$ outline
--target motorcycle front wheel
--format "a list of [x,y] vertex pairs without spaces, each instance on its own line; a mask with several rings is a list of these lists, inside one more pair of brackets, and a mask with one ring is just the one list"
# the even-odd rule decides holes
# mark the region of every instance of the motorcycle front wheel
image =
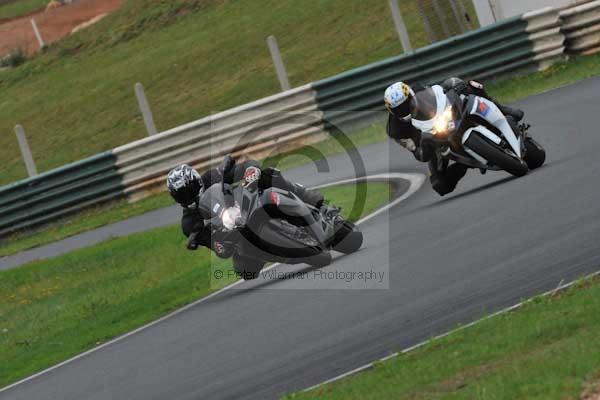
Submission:
[[528,165],[522,160],[508,154],[498,147],[474,132],[467,140],[464,145],[478,154],[492,164],[515,176],[520,177],[525,175],[528,173],[529,169]]
[[546,152],[544,148],[537,142],[533,139],[528,136],[525,140],[525,144],[526,152],[524,158],[530,170],[536,169],[542,166],[546,159]]

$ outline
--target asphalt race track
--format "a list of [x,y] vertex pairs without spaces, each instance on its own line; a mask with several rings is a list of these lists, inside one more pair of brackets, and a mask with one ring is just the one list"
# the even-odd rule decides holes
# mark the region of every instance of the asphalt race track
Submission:
[[[512,179],[507,174],[470,172],[453,195],[441,199],[425,184],[417,193],[390,211],[369,221],[363,227],[366,239],[364,249],[356,255],[336,259],[326,270],[349,271],[369,269],[386,274],[389,289],[314,289],[327,284],[347,288],[346,282],[313,282],[285,279],[248,281],[140,332],[0,393],[0,399],[168,399],[273,398],[284,393],[303,389],[489,313],[599,269],[600,263],[600,168],[598,119],[600,115],[600,82],[598,78],[527,99],[519,104],[527,113],[535,137],[547,148],[549,156],[546,166],[521,179]],[[425,165],[417,165],[412,156],[384,142],[360,150],[370,174],[390,172],[425,172]],[[353,176],[347,157],[342,156],[329,159],[332,174],[317,174],[314,166],[291,171],[291,178],[312,183]],[[303,267],[278,266],[281,271],[299,270]]]
[[181,208],[176,205],[149,212],[145,214],[107,225],[94,230],[81,233],[52,243],[27,250],[8,256],[0,257],[0,271],[10,269],[37,260],[51,258],[77,249],[94,245],[112,238],[125,236],[144,231],[173,224],[177,222],[181,216]]

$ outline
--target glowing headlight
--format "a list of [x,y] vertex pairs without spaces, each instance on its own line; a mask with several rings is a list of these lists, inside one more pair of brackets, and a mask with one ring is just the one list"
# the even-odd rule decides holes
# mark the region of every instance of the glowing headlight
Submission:
[[241,217],[241,212],[239,208],[237,207],[231,207],[226,209],[225,209],[221,217],[223,224],[223,225],[226,229],[231,230],[235,228],[237,219]]
[[445,109],[442,115],[435,118],[432,134],[434,135],[447,133],[449,129],[454,129],[453,115],[451,106]]

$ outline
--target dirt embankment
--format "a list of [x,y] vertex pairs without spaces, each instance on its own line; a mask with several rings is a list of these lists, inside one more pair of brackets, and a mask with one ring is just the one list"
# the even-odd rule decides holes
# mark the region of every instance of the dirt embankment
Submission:
[[0,57],[9,53],[16,48],[20,48],[30,55],[40,50],[30,20],[35,19],[44,42],[49,44],[69,35],[74,28],[100,15],[112,12],[121,6],[122,0],[79,0],[68,5],[57,8],[40,11],[0,24]]

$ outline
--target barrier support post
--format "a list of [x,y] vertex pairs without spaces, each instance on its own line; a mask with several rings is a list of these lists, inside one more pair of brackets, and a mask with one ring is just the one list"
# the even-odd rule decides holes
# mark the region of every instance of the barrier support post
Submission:
[[28,173],[28,177],[34,177],[38,175],[37,169],[34,161],[32,155],[26,136],[25,131],[22,125],[18,125],[15,127],[15,131],[18,142],[22,156],[24,162]]

